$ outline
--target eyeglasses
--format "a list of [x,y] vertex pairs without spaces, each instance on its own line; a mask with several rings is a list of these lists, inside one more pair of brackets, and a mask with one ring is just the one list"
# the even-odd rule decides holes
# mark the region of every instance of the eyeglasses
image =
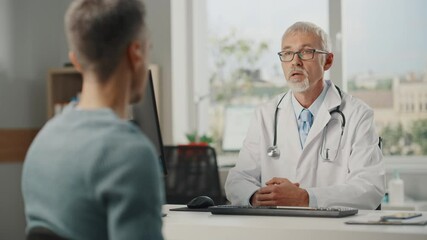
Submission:
[[306,49],[297,52],[289,51],[284,51],[278,52],[279,57],[281,62],[289,62],[293,60],[294,59],[294,55],[297,54],[300,60],[310,60],[314,58],[314,54],[316,53],[323,54],[329,54],[329,52],[321,50],[315,49]]

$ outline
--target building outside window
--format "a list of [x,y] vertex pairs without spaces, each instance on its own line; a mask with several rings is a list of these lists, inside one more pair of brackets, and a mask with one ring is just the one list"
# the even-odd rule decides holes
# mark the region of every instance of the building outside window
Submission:
[[[427,17],[422,9],[427,9],[427,2],[420,0],[405,1],[401,0],[349,1],[342,1],[342,15],[344,46],[344,70],[349,93],[363,100],[375,110],[375,121],[378,131],[384,140],[382,152],[386,155],[427,155],[427,112],[423,111],[422,106],[425,102],[424,97],[427,93],[427,27]],[[386,7],[388,11],[377,11]]]

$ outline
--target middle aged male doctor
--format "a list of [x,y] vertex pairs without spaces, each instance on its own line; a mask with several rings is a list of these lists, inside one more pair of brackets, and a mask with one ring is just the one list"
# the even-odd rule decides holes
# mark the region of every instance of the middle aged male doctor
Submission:
[[340,206],[353,207],[361,209],[374,209],[378,207],[385,192],[385,173],[381,150],[378,145],[379,138],[374,126],[373,110],[361,101],[343,92],[330,81],[324,80],[324,73],[332,66],[334,57],[330,50],[328,37],[324,30],[312,23],[304,22],[297,22],[287,29],[282,38],[281,52],[278,52],[290,91],[280,95],[257,109],[242,147],[236,166],[230,170],[225,186],[226,195],[233,205],[270,206],[275,205],[322,207]]

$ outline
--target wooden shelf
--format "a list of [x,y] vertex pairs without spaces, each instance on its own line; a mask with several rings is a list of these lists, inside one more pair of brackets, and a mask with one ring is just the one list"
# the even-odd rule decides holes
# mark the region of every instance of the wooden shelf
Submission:
[[48,99],[47,104],[48,109],[47,110],[48,118],[53,117],[55,112],[54,109],[56,104],[64,104],[70,102],[73,97],[76,97],[79,92],[81,92],[82,86],[82,75],[78,71],[73,68],[62,68],[58,69],[53,69],[49,71],[47,86],[47,95]]
[[[77,70],[72,67],[63,68],[51,69],[48,74],[47,83],[47,117],[48,119],[52,118],[55,114],[55,105],[60,104],[66,104],[70,102],[73,98],[78,96],[82,89],[82,76]],[[159,90],[159,67],[150,63],[149,68],[152,72],[158,110],[159,109],[161,96]]]

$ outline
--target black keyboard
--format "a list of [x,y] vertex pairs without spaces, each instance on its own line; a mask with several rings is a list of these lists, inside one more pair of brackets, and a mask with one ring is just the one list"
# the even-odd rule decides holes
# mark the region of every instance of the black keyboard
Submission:
[[258,207],[246,206],[224,205],[219,205],[217,206],[209,207],[210,212],[213,214],[236,215],[251,215],[274,216],[291,216],[314,217],[342,217],[354,215],[358,213],[358,209],[352,208],[337,207],[329,208],[315,208],[305,207],[265,206]]

